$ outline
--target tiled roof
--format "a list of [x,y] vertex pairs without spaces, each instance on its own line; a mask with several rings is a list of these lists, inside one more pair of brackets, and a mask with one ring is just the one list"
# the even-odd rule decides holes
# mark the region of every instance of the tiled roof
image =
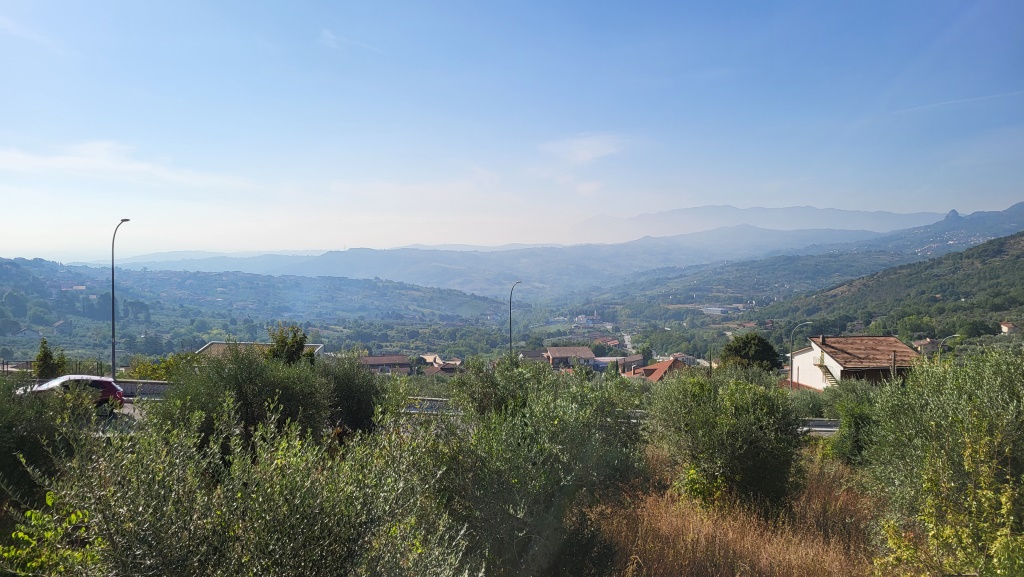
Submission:
[[592,350],[588,347],[547,347],[547,356],[550,358],[567,358],[590,359],[594,359],[595,357]]
[[653,382],[657,382],[661,379],[671,370],[676,370],[685,366],[685,363],[677,359],[672,359],[643,367],[634,370],[634,375],[642,375],[649,380]]
[[885,368],[892,366],[892,354],[896,352],[896,367],[910,367],[919,354],[895,337],[889,336],[825,336],[823,337],[811,337],[810,340],[824,352],[834,359],[845,369]]

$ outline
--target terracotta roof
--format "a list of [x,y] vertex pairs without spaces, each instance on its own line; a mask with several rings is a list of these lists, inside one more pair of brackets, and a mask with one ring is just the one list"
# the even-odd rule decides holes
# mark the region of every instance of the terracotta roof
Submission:
[[824,352],[834,359],[845,369],[885,368],[892,366],[892,353],[896,352],[896,366],[901,367],[910,367],[919,354],[895,337],[889,336],[822,336],[809,339]]
[[634,375],[641,375],[653,382],[657,382],[665,376],[669,371],[676,370],[685,366],[685,363],[677,359],[673,359],[634,369]]
[[[197,354],[220,357],[225,354],[230,348],[239,347],[258,350],[262,352],[273,346],[269,343],[237,342],[211,341],[198,350]],[[313,354],[319,354],[323,348],[324,344],[304,344],[304,352],[308,352],[312,351]]]
[[547,347],[547,356],[550,358],[567,358],[590,359],[594,359],[595,357],[592,350],[588,347]]

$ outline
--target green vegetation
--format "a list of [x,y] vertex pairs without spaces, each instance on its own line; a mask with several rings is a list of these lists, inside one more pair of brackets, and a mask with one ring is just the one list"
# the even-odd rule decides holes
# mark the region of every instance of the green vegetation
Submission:
[[923,262],[892,268],[839,286],[821,293],[800,297],[759,310],[754,316],[759,319],[790,319],[807,318],[824,313],[833,318],[844,318],[848,322],[861,319],[868,331],[884,333],[897,332],[904,340],[918,336],[939,337],[958,334],[966,338],[999,332],[997,322],[1024,318],[1024,232],[1012,236],[996,239],[966,250]]
[[[723,370],[682,370],[655,384],[582,368],[562,374],[541,363],[471,358],[449,379],[371,375],[358,361],[358,352],[302,360],[306,334],[298,325],[272,328],[270,355],[240,346],[213,360],[189,354],[132,359],[132,376],[165,377],[174,384],[163,401],[142,406],[143,420],[101,415],[81,395],[18,395],[27,378],[0,380],[0,464],[11,525],[0,537],[0,570],[43,575],[171,574],[450,575],[869,575],[1012,575],[1024,572],[1024,351],[1009,338],[983,354],[920,360],[904,381],[876,384],[846,380],[819,393],[778,388],[778,351],[759,332],[743,332],[722,348]],[[1015,237],[983,248],[984,269],[1015,261],[1024,238]],[[840,432],[827,440],[803,436],[799,417],[840,418]],[[425,390],[451,397],[451,403],[429,411],[404,412],[415,403],[407,397]],[[825,330],[834,319],[818,319],[807,331]],[[1008,287],[982,274],[977,286]],[[916,333],[920,317],[897,320]],[[942,258],[929,265],[956,277]],[[792,331],[792,323],[776,321],[776,333]],[[900,274],[920,275],[917,264]]]
[[775,386],[771,376],[765,373],[729,371],[717,371],[711,378],[703,371],[686,372],[662,382],[655,388],[651,403],[651,417],[655,438],[681,466],[684,475],[677,482],[687,493],[705,500],[717,500],[727,493],[758,504],[777,505],[789,495],[791,478],[800,446],[799,422],[787,392]]
[[781,355],[769,341],[756,332],[748,332],[734,337],[722,348],[721,360],[724,364],[737,366],[746,368],[755,367],[765,371],[779,370],[782,366]]
[[67,361],[64,352],[61,350],[55,355],[48,345],[48,341],[44,338],[40,340],[39,349],[35,359],[34,369],[37,377],[43,379],[51,379],[60,376],[65,372]]
[[872,445],[867,449],[873,478],[892,506],[885,528],[889,553],[878,561],[883,570],[940,574],[1017,575],[1024,573],[1024,453],[1024,354],[1020,351],[994,352],[970,359],[962,365],[932,363],[920,366],[910,375],[904,387],[888,387],[879,392]]

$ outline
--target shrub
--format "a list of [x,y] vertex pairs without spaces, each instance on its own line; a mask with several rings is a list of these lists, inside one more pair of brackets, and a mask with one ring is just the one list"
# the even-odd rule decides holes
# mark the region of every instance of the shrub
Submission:
[[843,380],[837,385],[826,388],[822,394],[825,406],[824,413],[826,417],[840,420],[838,432],[830,439],[829,446],[831,454],[848,464],[858,464],[862,462],[864,452],[868,445],[874,422],[874,406],[878,385],[859,380]]
[[891,503],[890,519],[884,527],[889,553],[878,561],[880,573],[1011,575],[1024,574],[1024,539],[1021,535],[1024,510],[1024,358],[1020,350],[993,352],[965,360],[964,365],[925,363],[912,370],[904,386],[890,384],[878,395],[874,441],[867,452],[875,482]]
[[340,430],[347,432],[354,431],[367,431],[372,430],[375,406],[380,401],[384,392],[380,377],[370,371],[358,361],[358,355],[350,353],[341,355],[323,357],[317,361],[314,372],[328,384],[330,409],[329,423]]
[[4,509],[3,505],[11,499],[23,506],[38,506],[42,501],[44,490],[29,473],[32,468],[44,474],[53,473],[56,465],[54,461],[66,448],[60,441],[60,425],[62,421],[72,420],[78,423],[87,420],[93,415],[91,400],[84,394],[15,394],[18,389],[30,386],[30,380],[0,377],[0,486],[0,512]]
[[814,390],[804,389],[798,389],[791,392],[791,399],[794,411],[802,419],[820,418],[825,417],[825,400],[822,393]]
[[[327,427],[332,410],[332,384],[309,363],[298,363],[289,365],[277,360],[267,359],[257,351],[242,347],[229,347],[223,356],[198,360],[197,364],[182,363],[175,366],[170,378],[173,384],[166,396],[166,401],[150,408],[168,420],[186,421],[197,410],[206,415],[214,415],[224,395],[229,393],[237,405],[236,410],[240,423],[246,431],[253,431],[258,424],[267,422],[268,417],[267,408],[270,403],[278,407],[283,421],[296,422],[301,430],[318,435]],[[208,420],[205,426],[208,432],[212,430],[212,423]]]
[[445,464],[445,473],[437,486],[437,499],[446,504],[455,521],[468,525],[472,552],[485,556],[489,575],[536,575],[546,573],[556,564],[568,542],[571,522],[596,491],[627,476],[636,462],[638,428],[620,409],[633,408],[638,392],[630,381],[615,377],[590,379],[582,371],[571,374],[554,372],[546,365],[505,359],[493,367],[471,362],[466,372],[451,381],[464,414],[447,425],[446,441],[438,445],[445,450],[433,460]]
[[[83,431],[69,431],[76,446],[75,457],[64,463],[54,485],[60,510],[39,512],[35,517],[56,528],[66,524],[68,510],[80,520],[73,529],[81,559],[67,555],[66,531],[33,531],[31,522],[22,527],[29,537],[7,550],[0,564],[11,570],[23,570],[27,564],[63,557],[66,565],[45,574],[84,574],[99,567],[93,574],[156,575],[461,575],[465,545],[462,529],[451,524],[432,501],[421,498],[439,472],[425,457],[435,452],[437,440],[429,431],[409,430],[386,424],[376,434],[356,437],[341,450],[334,443],[311,440],[295,423],[286,425],[273,407],[249,437],[243,434],[229,394],[212,415],[196,412],[183,422],[148,417],[131,435],[117,434],[104,439]],[[214,442],[204,443],[206,420],[212,420]]]
[[710,378],[701,371],[678,372],[654,389],[650,416],[655,440],[664,445],[685,471],[679,485],[688,492],[705,499],[715,499],[726,489],[746,500],[773,504],[781,502],[789,493],[791,473],[797,462],[797,452],[801,443],[800,422],[793,408],[788,392],[770,384],[772,379],[764,379],[768,385],[733,379],[729,371],[720,371]]

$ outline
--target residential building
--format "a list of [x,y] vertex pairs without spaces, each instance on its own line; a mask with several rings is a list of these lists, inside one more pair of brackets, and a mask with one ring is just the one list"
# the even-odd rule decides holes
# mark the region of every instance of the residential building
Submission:
[[589,347],[547,347],[547,351],[544,355],[551,366],[556,368],[571,367],[579,364],[583,364],[589,366],[593,366],[595,362],[595,356]]
[[793,366],[793,386],[821,390],[844,379],[860,379],[876,382],[905,374],[920,355],[894,336],[822,336],[809,338],[810,346],[794,352],[791,361]]
[[657,382],[670,374],[688,365],[679,359],[671,359],[643,367],[637,368],[631,373],[635,376],[641,376],[652,382]]
[[366,367],[372,372],[380,374],[410,374],[412,367],[408,357],[401,355],[386,355],[384,356],[368,356],[360,357],[359,362]]

